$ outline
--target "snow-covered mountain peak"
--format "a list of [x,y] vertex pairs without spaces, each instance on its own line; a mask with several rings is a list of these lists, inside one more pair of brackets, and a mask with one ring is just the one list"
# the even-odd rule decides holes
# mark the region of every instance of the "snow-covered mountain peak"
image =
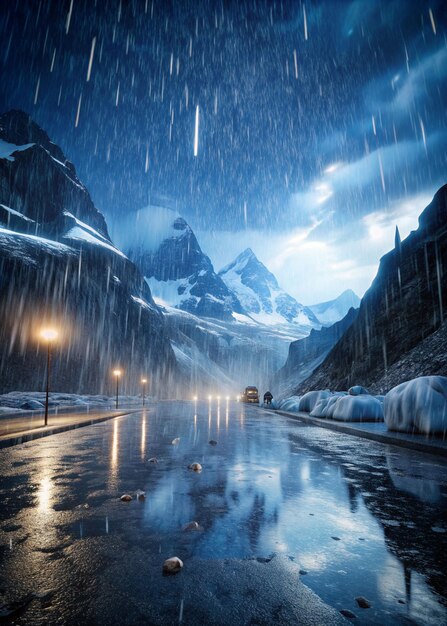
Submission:
[[222,269],[219,274],[230,290],[235,293],[245,312],[258,322],[269,325],[274,325],[290,323],[301,325],[307,329],[320,327],[319,321],[313,313],[280,288],[275,277],[257,257],[251,249],[247,248],[231,263]]
[[307,307],[312,310],[324,326],[329,326],[344,318],[350,308],[358,308],[360,304],[360,299],[353,290],[347,289],[336,298],[332,300]]
[[258,260],[251,248],[246,248],[243,252],[239,254],[237,258],[235,259],[234,263],[240,267],[244,266],[248,263],[253,259]]

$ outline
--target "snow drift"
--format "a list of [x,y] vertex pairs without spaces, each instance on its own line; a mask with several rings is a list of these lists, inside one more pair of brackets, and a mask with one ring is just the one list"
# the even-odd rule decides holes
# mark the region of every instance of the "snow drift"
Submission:
[[405,382],[390,390],[386,395],[384,401],[384,412],[385,422],[389,430],[404,432],[418,432],[426,434],[445,434],[447,427],[447,377],[439,376],[424,376]]
[[300,401],[299,406],[299,411],[307,412],[310,413],[313,409],[317,402],[322,399],[328,398],[331,396],[331,392],[328,390],[321,390],[319,391],[311,391],[303,395]]
[[349,422],[376,421],[383,421],[384,417],[383,408],[380,400],[370,395],[362,394],[357,396],[349,395],[334,395],[319,400],[310,414],[313,417],[326,418]]

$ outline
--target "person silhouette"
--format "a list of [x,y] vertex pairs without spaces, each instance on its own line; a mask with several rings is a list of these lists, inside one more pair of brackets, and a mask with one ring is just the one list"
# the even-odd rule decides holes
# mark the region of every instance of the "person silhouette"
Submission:
[[269,391],[267,391],[264,395],[264,404],[270,405],[272,401],[273,397],[272,393]]

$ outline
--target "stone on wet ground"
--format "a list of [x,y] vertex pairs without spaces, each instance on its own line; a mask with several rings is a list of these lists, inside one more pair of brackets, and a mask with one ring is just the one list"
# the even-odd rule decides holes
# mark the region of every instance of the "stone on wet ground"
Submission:
[[185,531],[200,531],[204,529],[199,525],[199,524],[197,521],[191,521],[183,526],[182,530]]
[[176,557],[171,557],[165,560],[163,564],[163,572],[168,574],[172,574],[177,573],[183,568],[183,561],[179,558],[175,556]]
[[191,470],[195,472],[201,472],[202,470],[202,466],[200,463],[196,462],[192,463],[187,467]]
[[129,494],[123,494],[120,498],[121,501],[124,502],[129,502],[133,499],[131,495]]
[[355,598],[355,599],[359,607],[363,609],[371,608],[371,602],[364,597],[363,596],[359,596]]

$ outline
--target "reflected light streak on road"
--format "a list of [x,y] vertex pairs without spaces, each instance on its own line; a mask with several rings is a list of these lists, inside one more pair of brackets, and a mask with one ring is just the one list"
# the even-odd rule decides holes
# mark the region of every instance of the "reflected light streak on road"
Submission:
[[144,413],[142,417],[141,436],[141,456],[144,461],[145,454],[146,444],[146,413]]
[[113,434],[111,451],[110,464],[110,480],[113,486],[116,486],[118,475],[118,459],[119,437],[119,432],[118,419],[115,419],[113,426]]
[[40,485],[37,496],[38,496],[38,507],[41,512],[46,513],[50,512],[52,497],[52,482],[48,475],[41,479]]

